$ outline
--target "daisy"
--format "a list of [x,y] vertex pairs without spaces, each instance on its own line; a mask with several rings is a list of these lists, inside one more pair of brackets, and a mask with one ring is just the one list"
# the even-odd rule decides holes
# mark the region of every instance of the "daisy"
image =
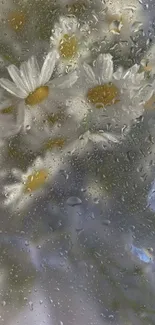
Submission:
[[[3,78],[0,79],[0,85],[10,93],[19,99],[17,107],[18,112],[22,112],[23,116],[22,123],[23,129],[25,132],[28,125],[30,128],[33,122],[40,122],[45,118],[47,114],[51,113],[53,109],[56,109],[57,105],[56,103],[58,100],[62,102],[64,99],[62,89],[71,87],[75,83],[77,79],[77,75],[75,71],[71,74],[61,78],[50,80],[56,63],[57,57],[57,52],[54,50],[47,54],[42,67],[41,72],[36,59],[33,55],[28,61],[22,63],[19,70],[15,65],[9,65],[7,69],[13,81]],[[16,117],[18,117],[22,114],[20,114]]]
[[[105,4],[107,8],[107,18],[110,24],[118,22],[118,26],[115,25],[115,28],[111,29],[113,33],[120,34],[121,30],[122,29],[124,36],[130,36],[132,32],[136,32],[141,28],[143,24],[146,20],[146,12],[144,12],[142,5],[136,0],[131,0],[129,5],[126,1],[127,0],[120,0],[116,2],[109,0],[105,0]],[[124,32],[123,30],[124,27]]]
[[67,17],[61,16],[58,23],[55,24],[52,34],[50,38],[51,46],[55,48],[58,54],[59,60],[58,73],[62,73],[66,68],[66,72],[76,67],[80,59],[84,60],[90,55],[89,46],[91,40],[89,28],[87,24],[81,27],[76,17]]
[[134,45],[133,41],[134,37],[138,43],[139,38],[139,34],[141,38],[142,40],[142,35],[140,35],[140,31],[145,28],[145,32],[148,29],[147,24],[147,19],[148,17],[141,4],[136,0],[131,0],[130,4],[127,4],[126,0],[114,1],[109,0],[105,0],[104,5],[105,8],[102,13],[97,14],[99,18],[96,24],[96,41],[100,42],[98,46],[105,51],[105,47],[110,46],[115,40],[115,55],[117,54],[116,50],[122,54],[127,52]]
[[[73,111],[79,116],[83,117],[88,128],[91,126],[94,130],[98,129],[111,130],[111,129],[115,130],[119,129],[119,133],[126,125],[130,130],[130,125],[144,112],[144,103],[152,96],[152,90],[144,79],[144,73],[139,73],[139,66],[135,65],[125,72],[121,67],[114,72],[112,56],[109,54],[100,54],[96,61],[94,61],[93,67],[85,63],[83,64],[81,76],[74,92],[74,98],[67,102],[68,109],[73,115]],[[78,108],[78,114],[77,111],[77,106]]]
[[44,193],[45,187],[51,180],[51,178],[55,176],[59,169],[61,164],[61,160],[56,154],[52,155],[48,151],[44,158],[38,157],[36,159],[33,163],[24,174],[20,169],[12,169],[12,175],[18,182],[4,186],[3,194],[5,195],[4,206],[11,206],[12,210],[25,209],[26,205],[33,201],[37,197]]
[[[21,44],[21,38],[23,38],[23,31],[26,30],[26,32],[31,31],[28,35],[32,35],[32,30],[34,23],[30,25],[29,14],[27,13],[31,11],[27,8],[26,10],[26,1],[22,1],[22,4],[16,1],[10,0],[6,1],[1,1],[0,4],[0,16],[2,16],[0,20],[0,26],[1,40],[3,41],[6,46],[6,50],[8,58],[11,60],[14,56],[19,58],[22,52],[23,44]],[[10,53],[8,53],[8,49],[10,49]]]
[[[8,2],[2,1],[0,1],[0,17],[2,22],[2,19],[4,24],[4,21],[8,19],[9,15],[11,16],[14,13],[18,14],[20,11],[22,6],[18,5],[20,4],[15,4],[15,2],[11,0],[6,1]],[[14,19],[15,21],[15,17],[13,17]]]

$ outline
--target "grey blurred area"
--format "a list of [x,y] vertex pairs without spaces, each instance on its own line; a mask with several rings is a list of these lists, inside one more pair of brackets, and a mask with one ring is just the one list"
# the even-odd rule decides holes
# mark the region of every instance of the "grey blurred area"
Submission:
[[[130,243],[130,233],[132,233],[135,247],[151,248],[154,255],[155,249],[155,216],[154,211],[155,201],[153,193],[149,194],[155,177],[155,130],[149,122],[154,117],[152,112],[147,112],[131,130],[125,142],[116,146],[113,150],[103,150],[95,148],[81,157],[75,154],[69,160],[67,166],[56,177],[54,187],[48,189],[48,193],[34,202],[28,211],[18,215],[12,214],[6,209],[0,208],[0,324],[9,325],[84,325],[111,325],[151,325],[155,324],[155,271],[151,264],[138,263],[127,248]],[[143,2],[150,14],[150,37],[154,38],[154,2]]]
[[[148,137],[147,116],[132,130],[127,142],[119,147],[116,151],[104,151],[96,150],[89,155],[81,159],[75,156],[71,160],[65,173],[70,177],[65,177],[63,172],[59,177],[58,181],[48,196],[39,199],[22,218],[19,223],[19,216],[13,215],[8,217],[8,213],[1,210],[1,222],[0,245],[1,249],[0,264],[0,310],[1,324],[11,325],[22,324],[77,324],[154,324],[155,297],[154,271],[151,267],[146,271],[144,265],[140,265],[134,261],[132,254],[126,250],[129,240],[129,229],[134,235],[136,246],[155,249],[154,214],[146,205],[147,196],[154,173],[153,167],[150,175],[145,175],[142,164],[152,145]],[[106,191],[102,190],[100,195],[94,192],[89,184],[92,179],[96,179],[96,186],[100,183],[104,184]],[[89,173],[86,169],[89,164]]]

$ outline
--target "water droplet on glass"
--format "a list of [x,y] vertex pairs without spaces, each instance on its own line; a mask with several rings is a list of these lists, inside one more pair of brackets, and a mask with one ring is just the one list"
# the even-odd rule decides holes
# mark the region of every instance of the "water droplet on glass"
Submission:
[[26,239],[25,244],[25,246],[29,246],[29,243]]
[[128,132],[128,127],[129,126],[125,125],[123,126],[121,131],[123,135],[126,135]]
[[31,126],[29,125],[26,126],[26,131],[29,131],[31,128]]
[[49,296],[49,300],[52,305],[53,301]]
[[29,303],[29,307],[32,312],[33,310],[33,302],[31,300]]
[[74,206],[82,204],[82,202],[80,198],[76,197],[72,196],[74,197],[69,197],[66,202],[69,206]]
[[56,289],[55,287],[55,291],[59,291],[61,290],[57,287]]
[[41,300],[38,302],[41,304],[43,304],[43,301]]
[[88,190],[85,188],[81,188],[81,192],[86,192]]
[[139,31],[140,30],[142,26],[142,22],[135,21],[132,25],[131,28],[132,32],[136,32],[135,33]]
[[144,118],[144,116],[143,115],[139,116],[137,119],[136,117],[136,122],[139,123],[143,122]]
[[99,198],[94,198],[94,202],[95,204],[99,204]]
[[6,305],[6,301],[2,301],[2,306],[5,307]]
[[103,224],[108,226],[109,224],[110,226],[111,221],[107,219],[105,219],[104,221],[103,219]]
[[110,314],[112,315],[109,315],[109,318],[112,319],[114,318],[114,315]]

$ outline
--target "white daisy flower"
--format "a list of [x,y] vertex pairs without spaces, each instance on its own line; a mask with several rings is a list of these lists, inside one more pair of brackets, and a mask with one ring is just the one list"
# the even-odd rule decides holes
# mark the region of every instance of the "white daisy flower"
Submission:
[[28,125],[30,128],[33,122],[39,122],[43,120],[47,114],[51,113],[53,109],[57,107],[56,101],[60,101],[64,99],[62,95],[63,94],[62,89],[71,87],[75,83],[78,77],[75,71],[71,74],[61,78],[53,79],[50,83],[50,79],[54,70],[57,58],[57,52],[54,50],[47,54],[41,70],[35,57],[33,56],[26,62],[22,63],[19,70],[14,64],[7,67],[8,71],[13,81],[3,78],[0,79],[0,85],[10,93],[19,99],[18,107],[18,111],[23,113],[23,121],[19,121],[23,126],[25,132]]
[[66,69],[67,73],[71,69],[75,68],[80,60],[84,60],[90,55],[89,46],[91,42],[91,38],[89,28],[87,24],[80,26],[76,17],[67,17],[61,16],[58,23],[56,23],[50,39],[51,45],[53,47],[56,49],[59,57],[58,73],[62,73]]
[[[96,40],[101,42],[101,49],[105,50],[105,46],[115,41],[118,44],[115,44],[115,51],[117,47],[122,53],[126,53],[133,44],[133,38],[138,37],[138,33],[143,29],[148,30],[147,23],[147,17],[148,19],[147,13],[143,8],[141,4],[136,0],[131,0],[130,4],[127,3],[126,0],[113,1],[109,0],[105,0],[103,7],[107,7],[102,11],[104,12],[98,14],[99,19],[96,25]],[[103,47],[101,41],[103,39]]]
[[93,67],[85,63],[83,65],[83,69],[81,76],[75,90],[73,87],[74,94],[74,98],[66,103],[69,105],[68,111],[72,114],[75,113],[79,119],[85,118],[85,123],[92,125],[93,129],[97,129],[114,128],[115,131],[119,127],[119,132],[125,125],[129,127],[144,111],[144,103],[152,96],[152,89],[147,84],[144,79],[144,73],[139,73],[139,66],[135,65],[127,71],[123,71],[121,67],[114,72],[112,56],[109,54],[100,54],[96,61],[94,61]]
[[[17,4],[15,4],[15,2],[11,0],[6,1],[0,0],[0,18],[1,22],[3,19],[3,24],[5,19],[8,20],[10,15],[10,18],[12,14],[12,13],[16,13],[18,14],[20,12],[21,6]],[[13,18],[15,19],[15,17],[12,17]],[[14,23],[13,20],[12,23]]]
[[118,21],[118,27],[114,27],[113,31],[111,27],[112,32],[117,34],[121,33],[121,28],[125,37],[130,36],[132,32],[136,32],[141,28],[143,24],[146,20],[146,13],[143,8],[141,4],[135,0],[131,0],[129,5],[125,0],[120,0],[116,2],[114,1],[109,0],[105,0],[105,2],[107,9],[107,17],[109,21],[109,23],[113,23],[117,21]]
[[32,166],[28,168],[27,172],[25,173],[18,169],[12,169],[12,176],[16,178],[18,182],[4,186],[3,194],[5,195],[4,206],[11,206],[12,210],[25,209],[26,205],[33,201],[36,197],[40,196],[44,191],[46,186],[56,174],[58,171],[62,162],[58,155],[55,154],[53,155],[47,152],[43,160],[41,157],[37,157],[35,161],[33,162]]
[[[31,16],[27,13],[31,11],[27,8],[29,7],[26,8],[26,2],[28,1],[22,1],[22,3],[21,3],[17,1],[10,0],[6,1],[0,0],[0,27],[1,39],[4,43],[6,45],[8,61],[11,61],[11,59],[14,59],[14,56],[19,58],[22,54],[23,44],[21,44],[21,37],[23,37],[23,31],[26,30],[27,34],[29,29],[29,35],[28,39],[32,34],[32,27],[35,31],[34,27],[34,20],[32,24],[31,22],[30,24],[29,16]],[[10,49],[10,53],[8,53],[8,46]],[[5,49],[4,51],[4,58],[5,56]]]

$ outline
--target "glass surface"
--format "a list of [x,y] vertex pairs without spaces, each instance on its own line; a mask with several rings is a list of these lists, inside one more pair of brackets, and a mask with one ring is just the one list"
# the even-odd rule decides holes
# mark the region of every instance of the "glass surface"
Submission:
[[0,0],[0,324],[9,325],[45,325],[110,325],[153,325],[155,321],[155,8],[155,1],[149,0],[56,0]]

